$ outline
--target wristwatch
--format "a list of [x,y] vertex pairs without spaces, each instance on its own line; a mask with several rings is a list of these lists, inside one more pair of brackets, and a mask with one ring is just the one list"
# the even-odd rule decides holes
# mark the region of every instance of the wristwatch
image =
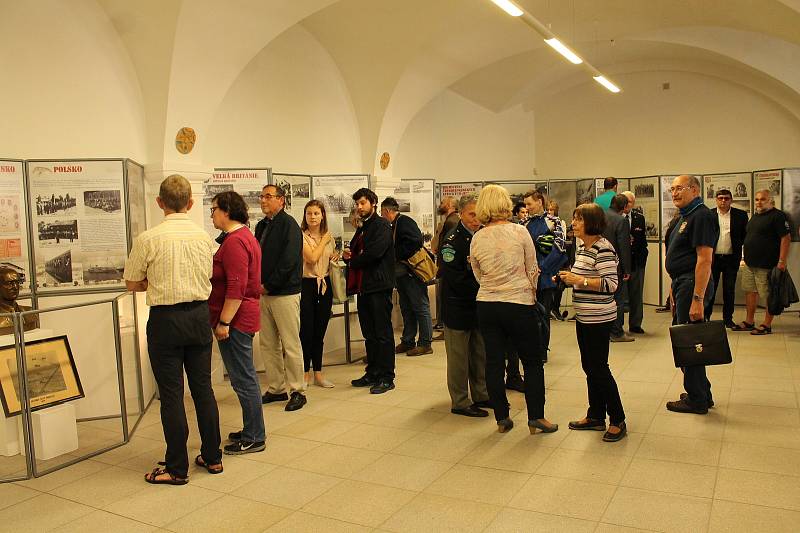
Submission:
[[693,294],[693,300],[698,302],[702,302],[703,301],[703,297],[702,296],[697,294]]
[[218,323],[221,325],[228,327],[230,326],[230,324],[229,322],[225,322],[220,319]]

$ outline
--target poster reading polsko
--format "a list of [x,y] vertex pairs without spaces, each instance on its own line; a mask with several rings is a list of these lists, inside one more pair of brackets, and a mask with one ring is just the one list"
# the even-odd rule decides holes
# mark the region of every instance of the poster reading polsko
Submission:
[[128,248],[125,207],[126,197],[122,160],[74,160],[70,161],[28,161],[31,213],[37,289],[41,292],[60,291],[81,288],[117,287],[124,285],[122,275]]
[[216,169],[209,178],[204,181],[203,188],[204,228],[214,239],[221,232],[214,228],[210,216],[210,210],[213,198],[220,192],[229,191],[235,191],[241,195],[248,207],[248,212],[250,219],[250,229],[254,230],[256,222],[263,217],[260,207],[260,196],[262,188],[268,184],[269,169],[263,168],[261,169]]
[[24,204],[24,183],[23,162],[15,160],[8,160],[0,159],[0,267],[9,268],[17,272],[23,282],[21,288],[22,293],[28,293],[30,277],[27,253],[27,222]]

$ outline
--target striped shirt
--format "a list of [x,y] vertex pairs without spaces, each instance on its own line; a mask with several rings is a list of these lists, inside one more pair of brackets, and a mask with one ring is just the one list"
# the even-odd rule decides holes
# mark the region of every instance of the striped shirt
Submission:
[[582,242],[578,247],[574,264],[570,272],[574,274],[589,278],[601,278],[600,291],[589,290],[581,285],[574,286],[573,299],[577,320],[582,323],[602,323],[615,320],[617,315],[617,305],[613,297],[618,285],[617,265],[619,261],[616,253],[609,241],[601,238],[587,249]]
[[212,273],[213,258],[212,239],[199,227],[190,221],[186,213],[168,214],[159,225],[140,234],[135,241],[125,266],[123,278],[127,281],[149,281],[145,300],[149,306],[164,305],[172,305],[177,303],[208,300],[211,290],[210,278]]
[[534,305],[539,270],[533,242],[527,230],[521,225],[509,223],[484,227],[476,232],[471,242],[469,258],[474,275],[480,285],[476,301],[516,303],[526,305]]

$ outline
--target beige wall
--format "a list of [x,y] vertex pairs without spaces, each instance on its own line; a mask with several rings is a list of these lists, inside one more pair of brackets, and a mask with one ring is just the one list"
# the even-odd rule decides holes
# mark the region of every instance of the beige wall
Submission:
[[220,167],[268,166],[281,171],[333,173],[361,172],[361,154],[358,130],[346,87],[337,68],[325,50],[301,27],[293,27],[270,44],[244,70],[226,95],[213,120],[204,154],[204,164]]
[[78,0],[67,2],[43,0],[35,2],[3,1],[0,5],[3,21],[0,39],[0,70],[3,74],[0,96],[0,144],[4,156],[27,158],[70,157],[129,157],[141,160],[145,154],[145,136],[144,115],[138,81],[125,49],[103,10],[94,2]]
[[434,178],[438,181],[454,181],[478,179],[494,179],[531,178],[534,166],[534,126],[533,113],[525,112],[519,106],[500,113],[495,113],[475,104],[452,91],[446,90],[419,112],[406,129],[393,160],[392,173],[394,177],[425,177]]
[[[616,78],[625,90],[621,98],[604,91],[591,82],[564,92],[538,106],[536,113],[536,157],[540,175],[547,177],[603,176],[607,175],[630,176],[680,172],[716,172],[743,171],[800,164],[800,123],[775,103],[750,89],[715,78],[690,74],[670,72],[631,74]],[[670,80],[671,89],[663,92],[661,83]]]

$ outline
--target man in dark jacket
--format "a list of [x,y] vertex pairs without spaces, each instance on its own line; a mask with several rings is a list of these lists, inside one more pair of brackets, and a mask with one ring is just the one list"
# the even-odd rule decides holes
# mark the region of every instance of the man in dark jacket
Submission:
[[[285,210],[285,190],[274,185],[268,185],[263,188],[260,198],[261,209],[265,216],[256,226],[255,235],[261,246],[262,253],[261,276],[263,291],[260,301],[261,323],[259,347],[266,371],[267,390],[261,399],[263,403],[289,400],[284,410],[293,411],[301,408],[307,403],[303,390],[303,356],[299,337],[300,319],[300,297],[302,274],[302,233],[297,223]],[[291,395],[289,399],[286,390],[287,385]]]
[[[395,348],[395,354],[404,353],[408,356],[418,356],[433,353],[431,345],[433,332],[427,285],[414,275],[404,261],[408,259],[423,247],[422,235],[416,222],[410,217],[400,214],[398,202],[393,197],[387,197],[381,203],[381,216],[391,223],[394,243],[396,284],[403,321],[403,329],[400,342]],[[419,341],[415,340],[419,331]]]
[[443,304],[441,312],[445,327],[444,336],[447,359],[447,381],[451,402],[451,413],[471,417],[486,417],[489,413],[479,407],[488,407],[488,395],[485,379],[486,354],[483,340],[477,325],[476,298],[479,287],[468,260],[472,235],[481,227],[475,211],[477,199],[475,195],[461,197],[459,208],[460,221],[456,227],[441,240],[438,258]]
[[394,340],[391,319],[395,261],[391,227],[388,221],[380,217],[376,211],[377,195],[369,189],[363,188],[355,192],[352,197],[356,204],[357,211],[362,221],[351,242],[350,248],[344,251],[343,258],[351,269],[361,275],[353,277],[360,280],[356,290],[358,294],[358,314],[361,330],[364,337],[368,361],[365,375],[350,382],[355,387],[370,387],[370,394],[380,394],[394,389],[395,365]]
[[605,212],[607,223],[603,235],[613,246],[619,259],[618,274],[620,282],[614,297],[617,304],[617,318],[612,327],[610,342],[631,342],[636,340],[624,332],[624,304],[626,285],[632,271],[630,232],[630,227],[628,223],[621,215],[628,203],[627,196],[618,193],[611,201],[610,208]]
[[[431,251],[438,257],[439,248],[445,237],[448,234],[455,228],[459,221],[459,215],[457,207],[458,202],[453,196],[444,196],[441,201],[436,213],[443,218],[437,225],[436,230],[431,243]],[[434,325],[434,330],[442,330],[444,326],[442,321],[441,312],[442,303],[441,296],[441,281],[437,273],[436,290],[436,322]],[[443,335],[441,333],[432,340],[443,340]]]
[[634,210],[635,202],[635,194],[629,190],[622,193],[627,197],[628,203],[623,212],[623,217],[630,227],[631,256],[631,272],[628,285],[629,329],[631,333],[643,334],[642,324],[643,318],[643,292],[645,277],[645,272],[648,250],[646,232],[646,221],[644,215],[638,210]]
[[710,303],[705,309],[705,319],[709,320],[713,311],[713,305],[719,285],[720,277],[722,277],[723,317],[726,327],[731,328],[735,326],[733,319],[736,281],[742,257],[742,249],[746,234],[748,219],[747,213],[743,210],[732,207],[732,192],[726,189],[721,189],[716,192],[717,208],[710,210],[718,219],[720,231],[720,236],[715,248],[712,264],[712,275],[714,291]]

